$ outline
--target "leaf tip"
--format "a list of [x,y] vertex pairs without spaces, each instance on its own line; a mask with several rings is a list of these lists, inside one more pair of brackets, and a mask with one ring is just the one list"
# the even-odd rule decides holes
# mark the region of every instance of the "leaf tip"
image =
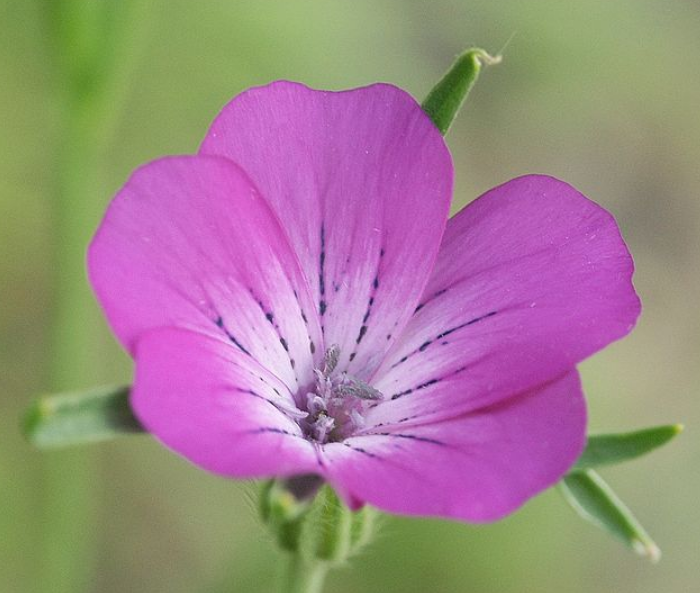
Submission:
[[501,63],[501,54],[493,56],[481,48],[470,48],[459,54],[452,65],[441,79],[428,94],[422,104],[423,109],[443,135],[446,134],[477,78],[482,67]]
[[484,66],[491,66],[500,64],[504,57],[500,54],[492,55],[480,48],[474,48],[464,52],[463,56],[468,56],[472,59],[478,61],[479,65]]
[[637,554],[648,559],[651,563],[655,564],[659,562],[661,558],[661,549],[651,540],[643,541],[639,539],[632,540],[632,547]]
[[43,398],[39,398],[31,403],[21,418],[21,431],[24,437],[32,443],[36,444],[36,437],[38,429],[42,421],[45,417],[47,413],[45,400]]

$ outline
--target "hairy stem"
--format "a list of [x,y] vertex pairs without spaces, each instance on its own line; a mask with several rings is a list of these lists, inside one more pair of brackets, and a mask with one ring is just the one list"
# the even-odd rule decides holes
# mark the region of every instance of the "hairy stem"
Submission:
[[304,559],[300,553],[291,553],[287,555],[285,569],[283,575],[283,581],[280,588],[281,593],[321,593],[329,567],[327,563],[322,561]]

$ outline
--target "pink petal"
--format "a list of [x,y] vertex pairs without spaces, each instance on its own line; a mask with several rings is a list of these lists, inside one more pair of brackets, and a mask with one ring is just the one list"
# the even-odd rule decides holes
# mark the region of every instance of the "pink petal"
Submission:
[[292,396],[284,384],[250,357],[231,344],[188,330],[169,328],[147,332],[138,342],[136,349],[136,374],[131,403],[138,417],[148,430],[167,446],[208,471],[232,477],[286,476],[318,470],[317,458],[312,444],[304,439],[298,426],[283,410],[293,407]]
[[450,416],[496,402],[524,389],[552,379],[631,330],[641,308],[632,284],[633,262],[612,216],[567,184],[546,176],[525,176],[497,187],[465,208],[449,222],[434,271],[417,312],[377,373],[373,385],[393,399],[375,408],[368,422],[389,424],[419,415]]
[[113,201],[90,247],[88,264],[91,280],[114,331],[131,352],[140,334],[151,328],[173,326],[189,328],[217,338],[258,360],[293,389],[312,380],[312,353],[321,340],[314,309],[304,277],[276,217],[243,172],[230,161],[217,157],[173,157],[156,161],[138,169]]
[[477,522],[494,521],[515,510],[531,497],[557,482],[578,457],[585,442],[585,405],[577,373],[572,371],[558,379],[498,404],[447,421],[411,426],[377,435],[355,437],[324,447],[329,478],[342,496],[351,503],[366,502],[388,512],[412,515],[437,516]]
[[244,92],[227,105],[213,124],[201,148],[201,153],[224,155],[237,163],[247,172],[284,223],[312,290],[327,343],[341,346],[341,367],[363,379],[369,376],[414,310],[432,268],[448,212],[452,183],[451,158],[439,132],[409,95],[397,88],[383,84],[342,92],[315,91],[296,83],[280,82]]

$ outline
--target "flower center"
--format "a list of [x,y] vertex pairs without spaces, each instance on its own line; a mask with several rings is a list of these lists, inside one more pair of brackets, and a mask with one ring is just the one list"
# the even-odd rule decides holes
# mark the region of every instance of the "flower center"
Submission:
[[349,436],[355,431],[365,426],[364,415],[372,403],[383,399],[383,394],[365,382],[345,372],[337,373],[336,369],[339,361],[340,347],[336,344],[329,347],[325,354],[323,369],[314,369],[316,380],[315,388],[306,394],[306,410],[308,414],[300,423],[307,437],[319,443],[339,441]]

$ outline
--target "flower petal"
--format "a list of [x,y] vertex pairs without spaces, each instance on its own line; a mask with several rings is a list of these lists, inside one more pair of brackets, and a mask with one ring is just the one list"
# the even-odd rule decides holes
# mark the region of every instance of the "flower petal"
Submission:
[[281,378],[292,390],[313,380],[313,352],[321,337],[309,292],[297,261],[274,214],[244,173],[230,161],[217,157],[171,157],[151,163],[137,170],[112,202],[89,250],[89,272],[94,288],[116,334],[131,352],[140,334],[151,328],[173,326],[191,328],[233,344],[243,353],[249,354]]
[[416,416],[446,417],[496,402],[524,389],[548,381],[631,330],[641,309],[631,281],[633,262],[611,215],[567,184],[549,177],[528,175],[497,187],[465,208],[449,222],[433,275],[415,315],[379,370],[373,384],[390,398],[369,414],[368,423],[392,423]]
[[148,332],[138,342],[136,348],[136,374],[131,403],[136,415],[148,430],[167,446],[208,471],[232,477],[255,477],[292,475],[319,470],[313,445],[304,439],[297,424],[284,410],[293,406],[292,396],[283,383],[235,346],[189,330],[167,328]]
[[371,374],[416,307],[434,262],[448,212],[453,175],[450,155],[438,131],[411,96],[396,87],[380,84],[344,92],[315,91],[297,83],[279,82],[246,91],[229,103],[214,122],[202,146],[201,153],[224,155],[239,164],[250,176],[282,220],[311,287],[327,343],[340,345],[340,368],[364,379]]
[[411,515],[436,516],[479,522],[496,520],[517,509],[528,499],[556,482],[576,460],[584,446],[586,417],[584,401],[577,372],[572,371],[554,381],[495,405],[447,421],[413,426],[378,434],[353,437],[343,442],[324,446],[328,477],[342,496],[352,504],[363,501],[388,512]]

